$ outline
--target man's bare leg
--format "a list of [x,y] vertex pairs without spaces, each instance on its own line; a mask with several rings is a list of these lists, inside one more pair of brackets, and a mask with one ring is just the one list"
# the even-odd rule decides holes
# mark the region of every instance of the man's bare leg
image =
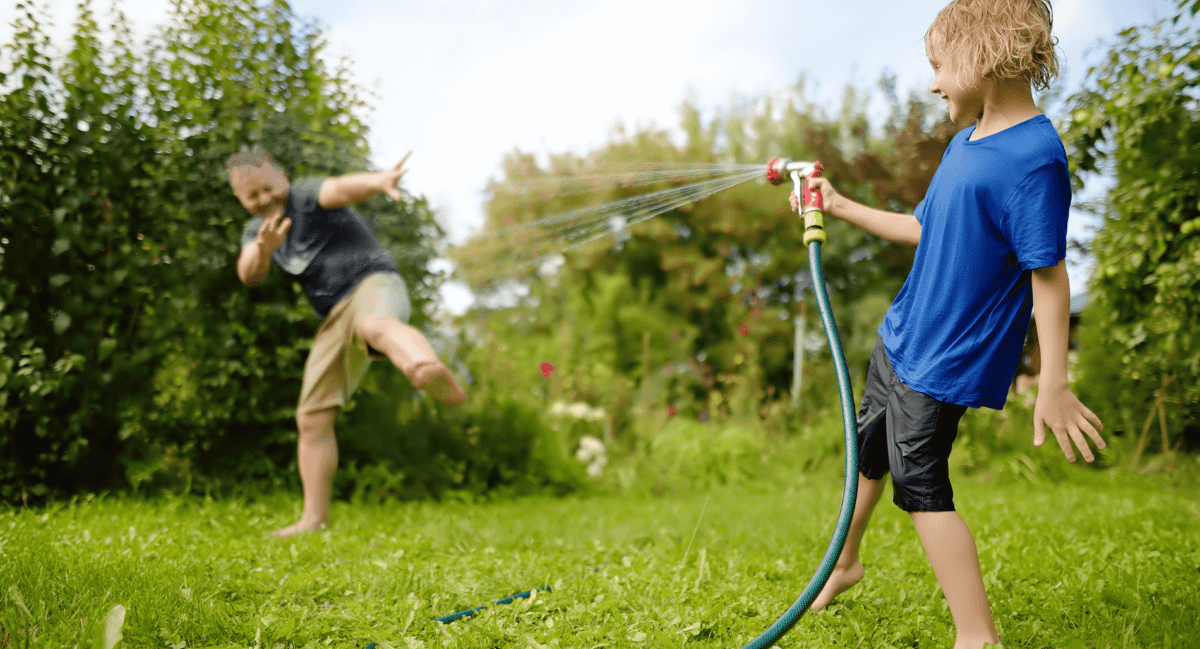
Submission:
[[334,430],[334,421],[341,410],[337,406],[298,415],[297,420],[299,433],[298,452],[298,463],[303,486],[304,508],[301,518],[294,524],[274,532],[275,536],[285,537],[321,529],[327,525],[334,475],[339,457]]
[[419,330],[396,320],[378,318],[362,321],[359,333],[372,347],[387,355],[389,359],[413,384],[417,389],[428,392],[438,400],[452,406],[458,406],[465,398],[465,392],[446,366],[441,362],[425,337]]
[[980,649],[987,643],[1000,643],[993,620],[982,580],[976,545],[971,533],[959,514],[954,511],[939,512],[911,512],[910,516],[921,539],[952,614],[957,634],[954,649]]
[[839,594],[857,583],[863,578],[864,569],[859,556],[860,544],[873,511],[883,492],[885,478],[878,480],[870,480],[860,473],[854,513],[843,549],[828,581],[809,609],[815,611],[823,609]]

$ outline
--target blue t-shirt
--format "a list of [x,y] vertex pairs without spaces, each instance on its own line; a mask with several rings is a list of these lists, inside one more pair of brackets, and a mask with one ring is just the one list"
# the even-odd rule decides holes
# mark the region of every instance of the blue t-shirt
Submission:
[[963,129],[952,139],[924,199],[914,213],[922,228],[911,272],[878,329],[898,377],[911,388],[945,402],[972,407],[1003,408],[1025,340],[1032,309],[1031,270],[1055,265],[1065,257],[1067,220],[1071,197],[1066,154],[1060,137],[1047,117],[1040,115],[974,142],[967,140],[976,128]]
[[[272,255],[274,262],[289,276],[299,280],[315,311],[323,319],[335,305],[369,275],[378,272],[399,272],[391,253],[376,240],[371,225],[350,206],[327,211],[319,206],[318,197],[324,178],[298,180],[288,188],[288,199],[283,216],[293,222],[283,243]],[[242,248],[254,243],[264,218],[254,216],[243,229]]]

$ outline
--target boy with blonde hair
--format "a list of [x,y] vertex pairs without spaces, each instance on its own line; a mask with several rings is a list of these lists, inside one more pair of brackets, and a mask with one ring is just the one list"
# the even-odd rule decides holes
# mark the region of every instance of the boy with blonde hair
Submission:
[[924,199],[910,216],[868,208],[838,194],[826,178],[809,181],[822,192],[826,212],[893,242],[917,247],[912,271],[885,316],[870,366],[858,418],[860,477],[855,510],[846,543],[832,575],[811,608],[818,611],[865,576],[858,552],[865,528],[882,493],[884,475],[891,472],[895,504],[910,515],[949,606],[956,628],[955,649],[976,649],[1000,641],[990,611],[973,536],[954,507],[947,462],[960,418],[968,407],[1003,408],[1033,310],[1038,330],[1042,368],[1034,418],[1034,446],[1042,446],[1049,425],[1068,461],[1075,462],[1072,441],[1088,462],[1095,460],[1084,435],[1103,450],[1100,420],[1074,396],[1068,385],[1066,367],[1070,294],[1065,262],[1066,228],[1071,195],[1065,149],[1053,125],[1033,104],[1032,87],[1045,90],[1058,71],[1048,0],[955,0],[941,11],[926,34],[926,51],[935,76],[930,90],[947,100],[951,121],[979,120],[953,137]]
[[250,287],[265,281],[273,260],[287,276],[299,280],[316,313],[323,318],[307,360],[297,411],[299,469],[303,485],[304,509],[299,521],[274,533],[281,537],[321,529],[327,525],[333,478],[338,458],[333,422],[365,374],[371,359],[389,359],[417,388],[454,407],[460,404],[466,395],[420,331],[406,324],[411,310],[406,288],[391,254],[375,239],[371,225],[351,207],[383,193],[399,200],[398,184],[404,160],[388,171],[301,180],[291,186],[283,170],[267,152],[257,148],[230,156],[226,168],[233,193],[253,218],[245,226],[237,269],[239,279]]

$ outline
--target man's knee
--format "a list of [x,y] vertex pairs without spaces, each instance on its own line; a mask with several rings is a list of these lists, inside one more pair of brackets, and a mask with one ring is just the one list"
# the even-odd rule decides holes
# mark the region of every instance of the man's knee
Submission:
[[362,339],[369,343],[376,342],[381,342],[387,336],[388,332],[400,324],[398,321],[385,318],[373,317],[375,318],[365,318],[358,323],[358,332]]
[[334,421],[340,412],[340,405],[327,408],[298,414],[296,419],[299,433],[302,438],[315,438],[332,435]]

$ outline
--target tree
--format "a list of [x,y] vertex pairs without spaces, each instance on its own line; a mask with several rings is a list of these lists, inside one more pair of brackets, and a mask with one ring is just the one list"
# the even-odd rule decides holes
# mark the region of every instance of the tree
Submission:
[[[765,165],[769,158],[820,159],[841,193],[887,209],[912,212],[924,193],[957,126],[933,117],[931,104],[914,93],[904,110],[894,95],[894,82],[886,73],[879,84],[892,99],[893,113],[881,138],[872,135],[857,93],[849,88],[838,119],[826,119],[818,108],[799,99],[780,107],[767,102],[734,106],[706,125],[695,108],[685,103],[681,121],[687,140],[676,146],[665,131],[618,132],[612,143],[584,156],[552,156],[548,169],[540,169],[532,156],[516,152],[505,160],[503,178],[491,185],[483,235],[447,253],[460,264],[458,272],[479,291],[485,303],[462,320],[490,342],[487,360],[477,359],[478,374],[494,376],[496,383],[535,400],[547,396],[535,365],[551,355],[560,368],[548,380],[552,396],[603,404],[628,403],[627,390],[639,384],[643,400],[664,407],[669,400],[691,415],[710,409],[712,416],[758,417],[770,394],[785,395],[791,380],[793,281],[808,266],[798,217],[787,211],[787,192],[750,182],[665,213],[631,230],[617,247],[607,238],[568,252],[557,276],[545,278],[532,268],[514,278],[529,294],[519,305],[496,308],[487,305],[490,292],[507,286],[492,274],[515,254],[552,251],[562,240],[537,249],[514,226],[577,208],[638,195],[673,183],[628,188],[614,182],[581,194],[584,178],[646,164],[751,163]],[[825,259],[832,298],[851,364],[865,371],[879,322],[911,266],[912,251],[883,241],[831,218]],[[808,403],[823,406],[834,403],[837,395],[814,386]],[[829,375],[808,385],[833,384],[833,368],[818,368]],[[802,98],[803,78],[795,91]]]
[[[275,476],[292,474],[292,416],[306,349],[317,323],[301,291],[277,274],[263,286],[248,290],[237,281],[234,267],[246,214],[231,196],[224,174],[224,159],[242,147],[261,142],[294,176],[339,174],[367,169],[366,127],[358,114],[361,89],[349,81],[347,66],[330,73],[318,57],[324,46],[319,30],[299,23],[284,0],[259,6],[228,0],[175,3],[172,26],[163,31],[145,62],[130,51],[131,36],[123,14],[118,12],[111,46],[103,44],[88,1],[81,4],[72,50],[58,75],[36,13],[24,4],[12,45],[14,89],[0,97],[0,389],[0,498],[8,500],[135,485],[159,476]],[[437,283],[424,268],[441,233],[423,199],[410,197],[395,203],[381,197],[368,207],[382,242],[392,249],[412,292],[415,325],[423,325]]]
[[[1197,74],[1200,70],[1200,32],[1193,23],[1172,33],[1163,21],[1152,27],[1133,27],[1120,32],[1119,41],[1102,65],[1089,70],[1084,89],[1068,100],[1071,123],[1065,134],[1075,187],[1082,187],[1084,172],[1111,171],[1117,180],[1102,208],[1103,222],[1092,243],[1096,262],[1089,291],[1091,301],[1081,318],[1080,394],[1119,430],[1136,431],[1145,415],[1160,398],[1168,400],[1171,428],[1195,428],[1200,405],[1200,338],[1194,324],[1200,316],[1200,174],[1200,97],[1197,93]],[[1199,0],[1181,0],[1171,24],[1177,27],[1185,12],[1194,16],[1200,8]]]

